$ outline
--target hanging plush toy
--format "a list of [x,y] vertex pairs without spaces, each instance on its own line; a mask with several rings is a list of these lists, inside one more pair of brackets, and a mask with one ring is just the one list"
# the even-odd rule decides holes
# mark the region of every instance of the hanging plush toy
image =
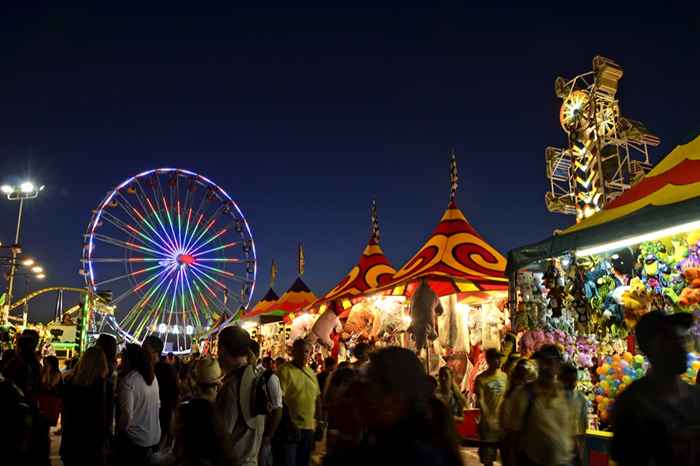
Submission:
[[544,286],[548,289],[547,297],[548,299],[548,307],[551,312],[551,317],[558,318],[562,316],[564,297],[564,289],[561,283],[560,275],[557,267],[554,261],[551,261],[543,277]]

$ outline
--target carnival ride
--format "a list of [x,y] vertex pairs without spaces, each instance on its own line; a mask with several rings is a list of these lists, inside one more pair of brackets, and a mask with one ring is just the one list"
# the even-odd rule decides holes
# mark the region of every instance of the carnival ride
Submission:
[[81,273],[91,294],[112,295],[108,303],[116,308],[112,320],[118,331],[127,341],[140,342],[148,335],[155,333],[162,338],[168,351],[179,352],[189,351],[194,338],[208,334],[215,322],[228,322],[236,317],[240,309],[248,306],[254,290],[257,264],[254,242],[250,228],[238,205],[222,188],[197,173],[180,169],[164,168],[146,171],[128,179],[109,192],[93,213],[84,238]]
[[648,172],[651,167],[648,151],[648,146],[659,146],[659,138],[651,134],[642,123],[620,116],[619,100],[616,96],[619,80],[623,74],[622,68],[612,60],[597,55],[593,60],[593,70],[569,79],[558,77],[555,81],[555,94],[564,101],[560,109],[560,123],[568,138],[568,145],[564,148],[547,147],[545,151],[546,171],[551,189],[544,195],[548,211],[576,215],[577,223],[603,208]]

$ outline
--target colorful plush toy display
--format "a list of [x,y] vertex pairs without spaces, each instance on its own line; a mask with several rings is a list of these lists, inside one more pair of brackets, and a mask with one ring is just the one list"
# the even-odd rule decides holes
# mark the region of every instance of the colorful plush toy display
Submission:
[[636,277],[630,281],[629,288],[621,295],[621,304],[624,309],[624,318],[628,328],[633,329],[640,317],[650,311],[651,300],[644,283],[640,278]]
[[687,268],[683,271],[683,275],[686,281],[687,285],[681,292],[680,297],[678,302],[681,307],[685,308],[689,308],[700,303],[700,268],[690,267],[692,268]]

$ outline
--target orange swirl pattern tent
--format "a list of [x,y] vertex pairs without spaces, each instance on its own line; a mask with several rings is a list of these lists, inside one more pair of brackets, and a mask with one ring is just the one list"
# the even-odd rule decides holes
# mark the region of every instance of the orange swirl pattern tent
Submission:
[[411,296],[415,289],[420,278],[428,278],[431,287],[440,297],[458,292],[464,298],[470,298],[476,302],[485,300],[494,295],[502,296],[509,286],[505,275],[506,259],[479,235],[467,220],[461,210],[457,207],[455,198],[457,185],[456,164],[453,154],[452,159],[452,189],[449,204],[439,223],[424,245],[419,250],[405,265],[394,274],[391,281],[381,288],[393,288],[392,294]]
[[359,296],[372,289],[377,288],[390,282],[396,271],[384,254],[379,243],[380,237],[375,203],[373,201],[372,210],[372,234],[357,264],[341,279],[339,283],[310,307],[314,307],[333,302],[339,303],[343,309],[348,309],[351,305],[351,299]]

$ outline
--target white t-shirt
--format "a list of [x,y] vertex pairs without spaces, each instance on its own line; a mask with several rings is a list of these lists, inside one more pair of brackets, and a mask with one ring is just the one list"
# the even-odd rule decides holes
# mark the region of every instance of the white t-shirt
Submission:
[[267,382],[267,388],[268,396],[271,405],[271,409],[281,409],[283,406],[282,401],[283,395],[279,379],[277,375],[273,373],[270,377]]
[[118,392],[118,406],[119,410],[118,423],[118,431],[125,433],[130,440],[135,444],[142,447],[149,447],[159,444],[161,433],[159,421],[159,413],[160,403],[158,382],[155,377],[151,385],[147,385],[144,379],[138,371],[133,370],[120,382]]

